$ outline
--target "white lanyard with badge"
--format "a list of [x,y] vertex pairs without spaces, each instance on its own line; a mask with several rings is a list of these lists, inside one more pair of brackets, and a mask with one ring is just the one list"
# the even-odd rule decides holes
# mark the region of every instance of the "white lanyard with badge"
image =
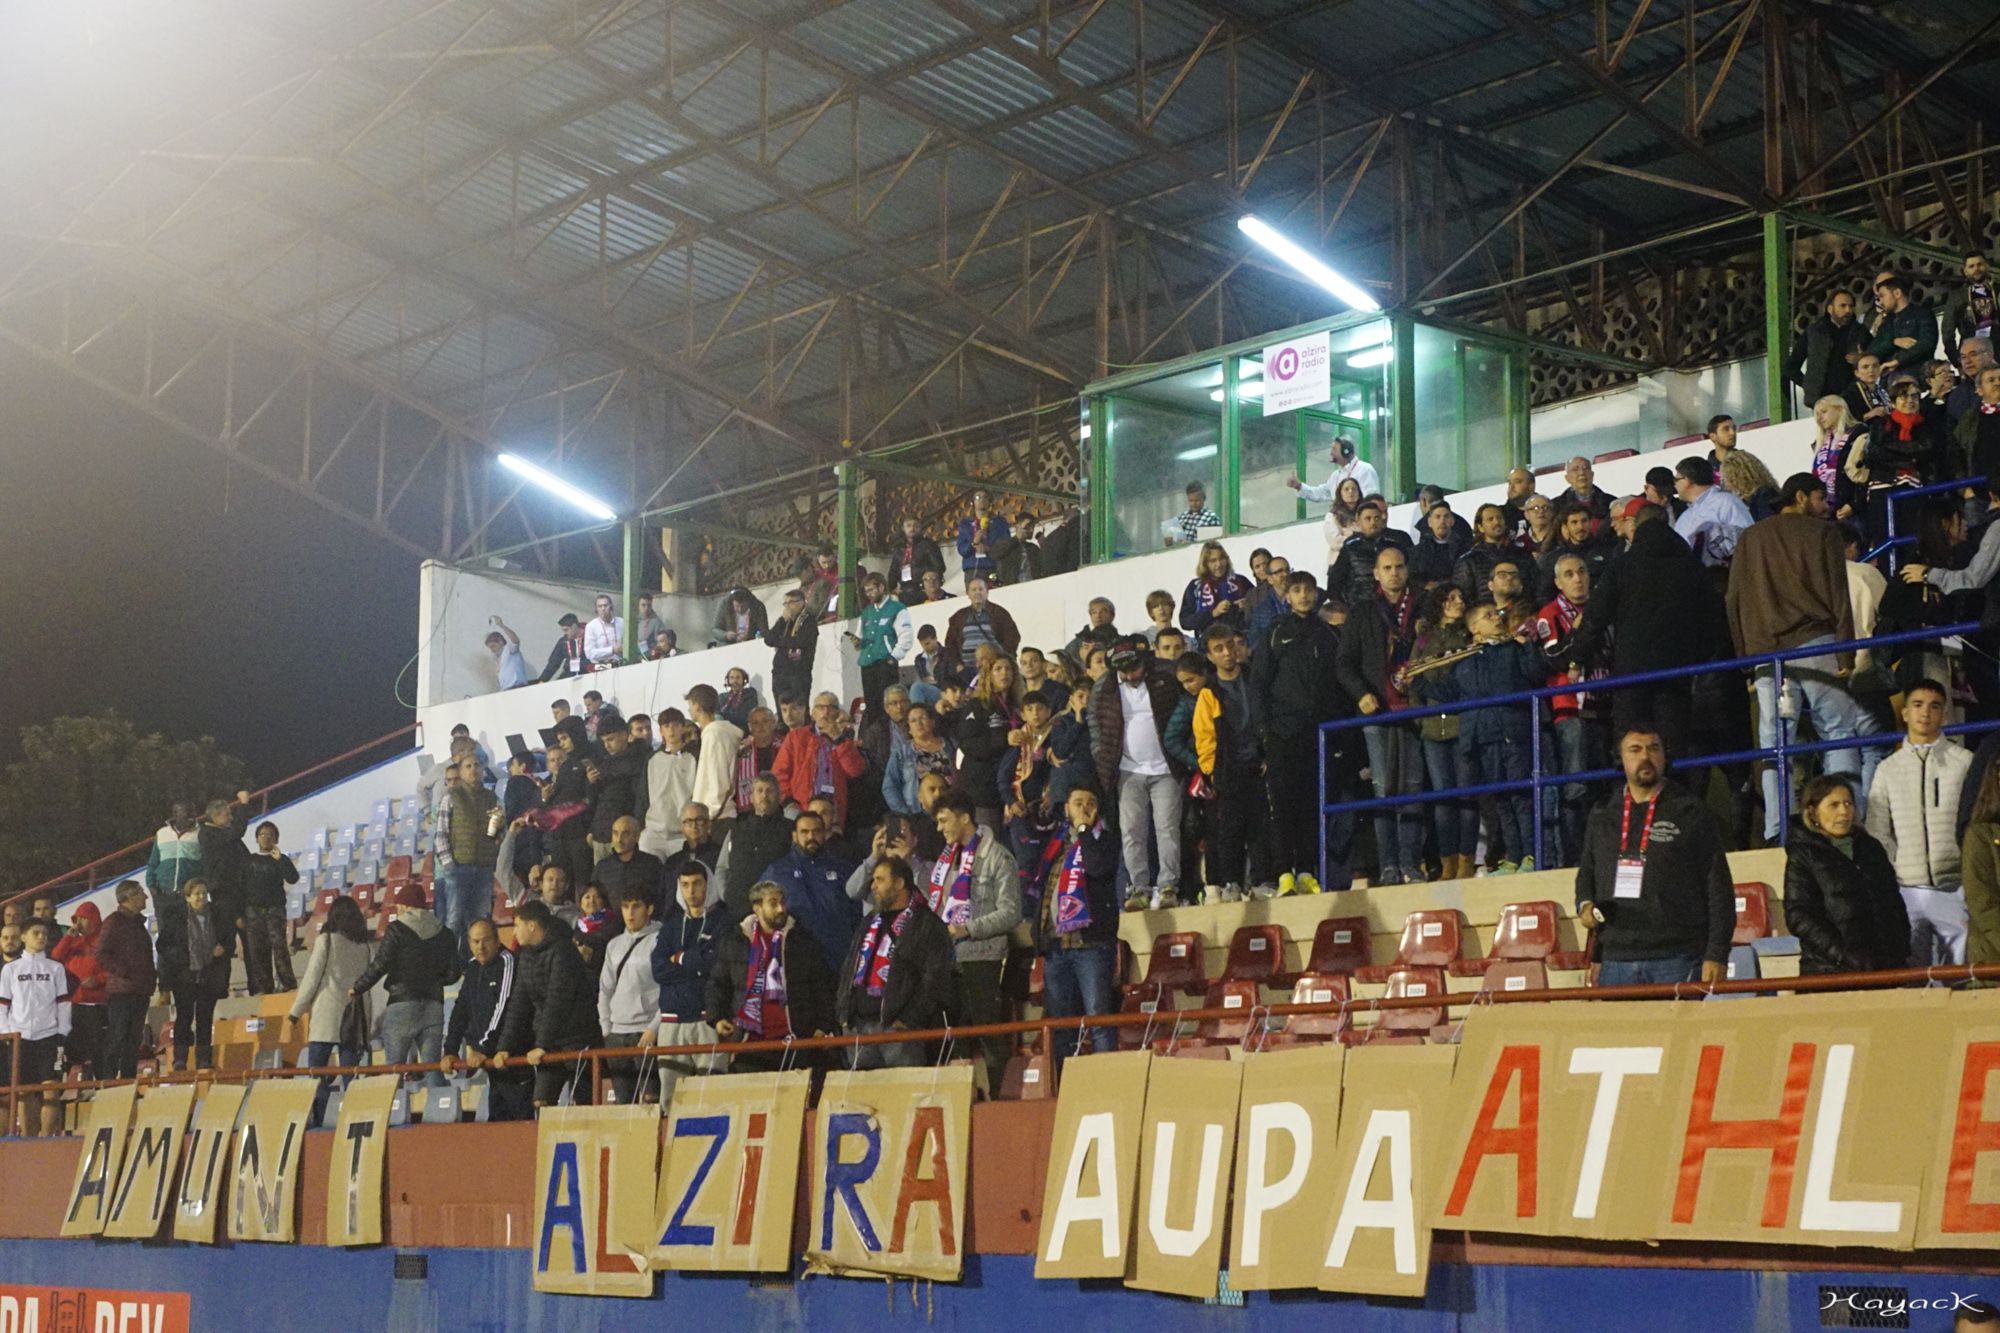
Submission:
[[1637,852],[1627,852],[1633,802],[1628,789],[1624,796],[1618,859],[1616,863],[1614,885],[1614,899],[1641,899],[1646,855],[1658,799],[1657,793],[1648,803]]

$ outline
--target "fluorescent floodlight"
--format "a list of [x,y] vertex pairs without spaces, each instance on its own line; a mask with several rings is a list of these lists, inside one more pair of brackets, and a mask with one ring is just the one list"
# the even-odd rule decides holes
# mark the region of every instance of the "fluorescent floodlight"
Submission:
[[605,522],[615,522],[618,516],[612,508],[580,489],[535,464],[509,453],[498,455],[498,461],[508,469],[552,494],[560,497],[591,516]]
[[[1265,385],[1263,380],[1241,381],[1236,387],[1236,396],[1240,398],[1257,399],[1263,397]],[[1225,400],[1225,389],[1218,388],[1211,391],[1210,400],[1219,403]]]
[[1281,259],[1303,276],[1323,288],[1354,309],[1369,311],[1380,310],[1380,304],[1364,290],[1254,215],[1244,215],[1238,222],[1239,230]]
[[1175,457],[1177,461],[1198,461],[1215,457],[1219,451],[1218,445],[1208,445],[1198,447],[1177,453]]
[[1388,364],[1395,358],[1392,347],[1384,344],[1359,351],[1347,357],[1348,367],[1356,369],[1366,369]]

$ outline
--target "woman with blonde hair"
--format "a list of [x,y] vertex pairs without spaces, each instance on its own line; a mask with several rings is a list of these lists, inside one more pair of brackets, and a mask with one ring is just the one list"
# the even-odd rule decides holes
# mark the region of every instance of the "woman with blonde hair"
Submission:
[[1777,511],[1779,499],[1777,482],[1766,466],[1746,449],[1736,448],[1730,451],[1721,464],[1721,478],[1725,489],[1742,500],[1752,513],[1753,520],[1760,521]]
[[1014,660],[1001,656],[985,664],[957,723],[956,738],[961,756],[957,786],[974,800],[976,820],[992,829],[1003,828],[998,783],[999,763],[1010,748],[1019,744],[1023,734],[1021,715],[1022,689]]
[[1212,540],[1203,544],[1198,557],[1196,576],[1186,587],[1181,601],[1179,619],[1191,642],[1199,642],[1211,623],[1220,619],[1241,631],[1245,626],[1244,602],[1252,591],[1249,579],[1235,572],[1229,556],[1221,542]]
[[1816,401],[1813,410],[1817,430],[1810,470],[1826,488],[1829,510],[1835,518],[1844,520],[1856,517],[1858,502],[1865,500],[1866,469],[1862,465],[1867,436],[1866,428],[1854,420],[1845,399],[1839,395],[1826,395]]

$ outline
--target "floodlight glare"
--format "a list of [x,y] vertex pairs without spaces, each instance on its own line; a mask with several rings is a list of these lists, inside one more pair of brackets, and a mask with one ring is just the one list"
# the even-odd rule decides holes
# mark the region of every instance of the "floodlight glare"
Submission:
[[1356,369],[1367,369],[1387,364],[1394,359],[1393,349],[1386,345],[1379,345],[1355,353],[1347,357],[1348,367]]
[[1366,311],[1380,310],[1380,304],[1364,290],[1254,215],[1245,215],[1239,219],[1238,226],[1244,234],[1271,252],[1303,276],[1323,288],[1354,309]]
[[515,455],[504,453],[498,456],[498,461],[508,469],[552,494],[560,497],[591,516],[605,522],[615,522],[618,516],[613,509],[589,494],[540,467]]

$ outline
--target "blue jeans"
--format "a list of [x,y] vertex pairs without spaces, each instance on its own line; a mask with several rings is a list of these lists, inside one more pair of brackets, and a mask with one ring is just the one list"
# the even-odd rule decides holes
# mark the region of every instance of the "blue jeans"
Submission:
[[[1796,716],[1781,719],[1773,674],[1762,668],[1755,674],[1759,748],[1776,745],[1782,722],[1788,744],[1794,738],[1798,716],[1809,716],[1820,740],[1842,740],[1865,734],[1871,729],[1867,713],[1834,675],[1837,664],[1832,656],[1793,659],[1785,663],[1785,708]],[[1765,809],[1764,832],[1767,841],[1776,841],[1780,832],[1779,787],[1776,761],[1767,764],[1760,780]],[[1862,755],[1856,750],[1822,751],[1824,771],[1860,776],[1863,770]],[[1836,642],[1833,635],[1822,635],[1799,646],[1806,647]],[[1858,815],[1864,793],[1856,791]]]
[[1604,961],[1600,963],[1597,984],[1601,986],[1667,984],[1699,981],[1702,961],[1700,957],[1670,957],[1670,958],[1623,961]]
[[439,878],[437,895],[439,911],[444,926],[457,936],[461,958],[468,953],[467,942],[470,924],[490,915],[494,872],[487,868],[454,865]]
[[[348,1067],[360,1066],[365,1062],[367,1053],[332,1042],[308,1041],[306,1053],[307,1067],[319,1068],[332,1064]],[[315,1096],[312,1113],[312,1123],[319,1124],[323,1119],[324,1108],[332,1086],[332,1077],[320,1079]]]
[[[1529,743],[1514,740],[1468,741],[1462,734],[1459,744],[1461,754],[1468,755],[1474,783],[1483,784],[1524,780],[1530,776]],[[1491,801],[1503,861],[1516,862],[1533,853],[1532,809],[1528,792],[1524,790],[1499,793],[1485,799]]]
[[[1567,774],[1586,772],[1593,768],[1611,766],[1607,728],[1602,719],[1577,716],[1556,720],[1553,725],[1560,773]],[[1560,859],[1551,861],[1550,865],[1574,866],[1580,861],[1584,837],[1591,801],[1590,788],[1584,783],[1565,783],[1559,788],[1543,788],[1544,793],[1559,792],[1560,804],[1557,822],[1561,837]]]
[[[1108,943],[1079,948],[1052,948],[1044,954],[1043,1011],[1047,1018],[1085,1017],[1117,1012],[1115,980],[1117,945]],[[1080,1027],[1051,1029],[1052,1049],[1057,1069],[1078,1046]],[[1101,1053],[1117,1050],[1116,1030],[1108,1027],[1092,1027],[1089,1050]]]
[[[390,1003],[386,1008],[380,1026],[386,1064],[408,1063],[435,1063],[440,1059],[445,1010],[441,1001],[425,1000],[405,1000]],[[438,1071],[432,1071],[423,1078],[428,1086],[442,1088],[448,1083]]]
[[[1418,732],[1408,724],[1363,727],[1374,793],[1377,798],[1418,794],[1423,790],[1424,764]],[[1421,882],[1424,859],[1424,806],[1416,802],[1374,811],[1377,846],[1378,884],[1399,884],[1407,877]]]
[[[1471,856],[1476,853],[1478,841],[1478,812],[1476,802],[1470,799],[1433,801],[1430,806],[1440,857]],[[1460,753],[1456,739],[1439,741],[1423,740],[1423,749],[1430,790],[1436,792],[1469,786],[1474,782],[1469,757]]]

